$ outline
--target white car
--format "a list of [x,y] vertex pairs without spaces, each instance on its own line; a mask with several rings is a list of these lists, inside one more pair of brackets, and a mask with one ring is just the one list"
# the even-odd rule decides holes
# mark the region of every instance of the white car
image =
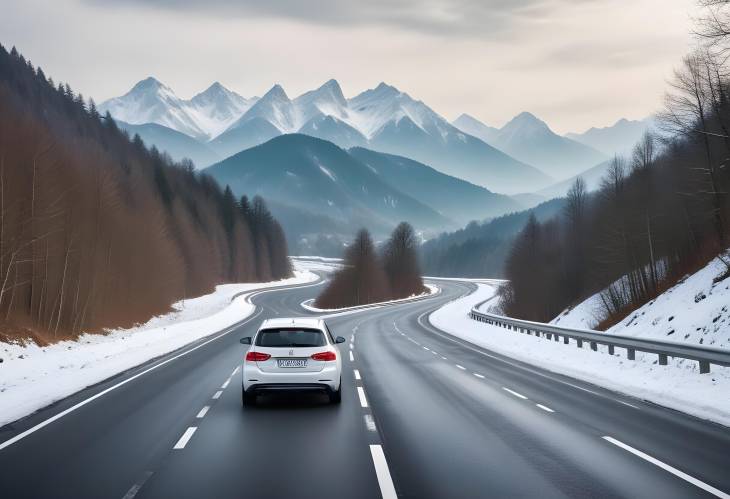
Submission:
[[341,359],[339,350],[335,345],[347,341],[342,337],[334,338],[322,319],[308,318],[277,318],[264,321],[253,338],[249,337],[241,338],[240,343],[250,346],[246,353],[243,368],[242,402],[244,406],[255,404],[257,394],[267,392],[292,391],[325,391],[332,403],[341,403]]

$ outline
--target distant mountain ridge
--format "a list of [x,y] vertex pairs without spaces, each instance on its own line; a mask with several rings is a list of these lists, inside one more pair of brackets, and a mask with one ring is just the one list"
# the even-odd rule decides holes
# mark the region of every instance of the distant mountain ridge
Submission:
[[577,174],[607,159],[605,154],[589,146],[554,133],[545,122],[528,112],[521,112],[501,128],[490,127],[471,116],[463,114],[453,122],[455,126],[480,138],[491,145],[519,160],[537,167],[549,175],[557,179],[564,179]]
[[552,183],[553,179],[536,168],[518,160],[475,137],[459,130],[425,104],[392,86],[383,83],[350,99],[345,98],[336,80],[330,80],[318,88],[291,99],[280,85],[275,85],[260,98],[247,99],[216,84],[189,101],[180,100],[170,88],[151,78],[139,83],[124,96],[108,100],[99,106],[100,112],[108,111],[117,119],[133,124],[152,122],[174,129],[204,142],[219,156],[225,157],[264,142],[278,135],[299,132],[331,141],[343,147],[363,146],[375,150],[406,156],[431,165],[443,172],[499,192],[518,192],[537,189]]
[[612,125],[605,127],[593,127],[581,133],[567,133],[566,137],[594,148],[609,156],[630,154],[632,149],[645,132],[652,130],[654,127],[654,120],[651,116],[640,120],[630,120],[622,118]]

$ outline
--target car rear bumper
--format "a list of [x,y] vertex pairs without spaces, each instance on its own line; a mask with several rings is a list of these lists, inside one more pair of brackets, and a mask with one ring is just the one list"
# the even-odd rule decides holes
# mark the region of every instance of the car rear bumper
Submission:
[[315,390],[338,391],[340,382],[340,370],[335,363],[322,369],[318,372],[297,372],[293,370],[289,372],[263,372],[252,363],[243,366],[243,389],[247,392],[274,391],[311,391]]

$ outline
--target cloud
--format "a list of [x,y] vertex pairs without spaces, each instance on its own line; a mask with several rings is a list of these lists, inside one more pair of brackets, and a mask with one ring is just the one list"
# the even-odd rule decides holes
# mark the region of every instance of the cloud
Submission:
[[115,7],[138,6],[182,12],[190,11],[209,16],[234,16],[246,19],[259,18],[292,20],[314,24],[345,27],[350,26],[387,26],[435,35],[455,35],[485,37],[507,34],[517,26],[540,22],[556,11],[575,5],[583,5],[587,3],[606,2],[611,0],[367,0],[204,0],[84,0],[90,4],[99,7]]

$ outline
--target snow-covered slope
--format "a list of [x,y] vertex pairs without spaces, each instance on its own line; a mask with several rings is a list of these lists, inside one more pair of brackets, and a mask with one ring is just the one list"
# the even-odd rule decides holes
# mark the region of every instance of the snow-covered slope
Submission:
[[[725,266],[719,259],[715,259],[698,272],[686,278],[658,297],[635,311],[619,323],[607,330],[606,333],[693,343],[720,348],[730,348],[730,278],[712,282],[725,271]],[[603,317],[600,296],[597,294],[555,318],[551,323],[568,327],[594,328]]]
[[172,89],[151,77],[139,82],[125,95],[107,100],[98,106],[100,113],[109,112],[115,119],[134,125],[154,123],[170,128],[200,140],[207,140],[218,135],[224,130],[255,102],[256,98],[247,99],[227,89],[217,82],[188,101],[179,98]]

